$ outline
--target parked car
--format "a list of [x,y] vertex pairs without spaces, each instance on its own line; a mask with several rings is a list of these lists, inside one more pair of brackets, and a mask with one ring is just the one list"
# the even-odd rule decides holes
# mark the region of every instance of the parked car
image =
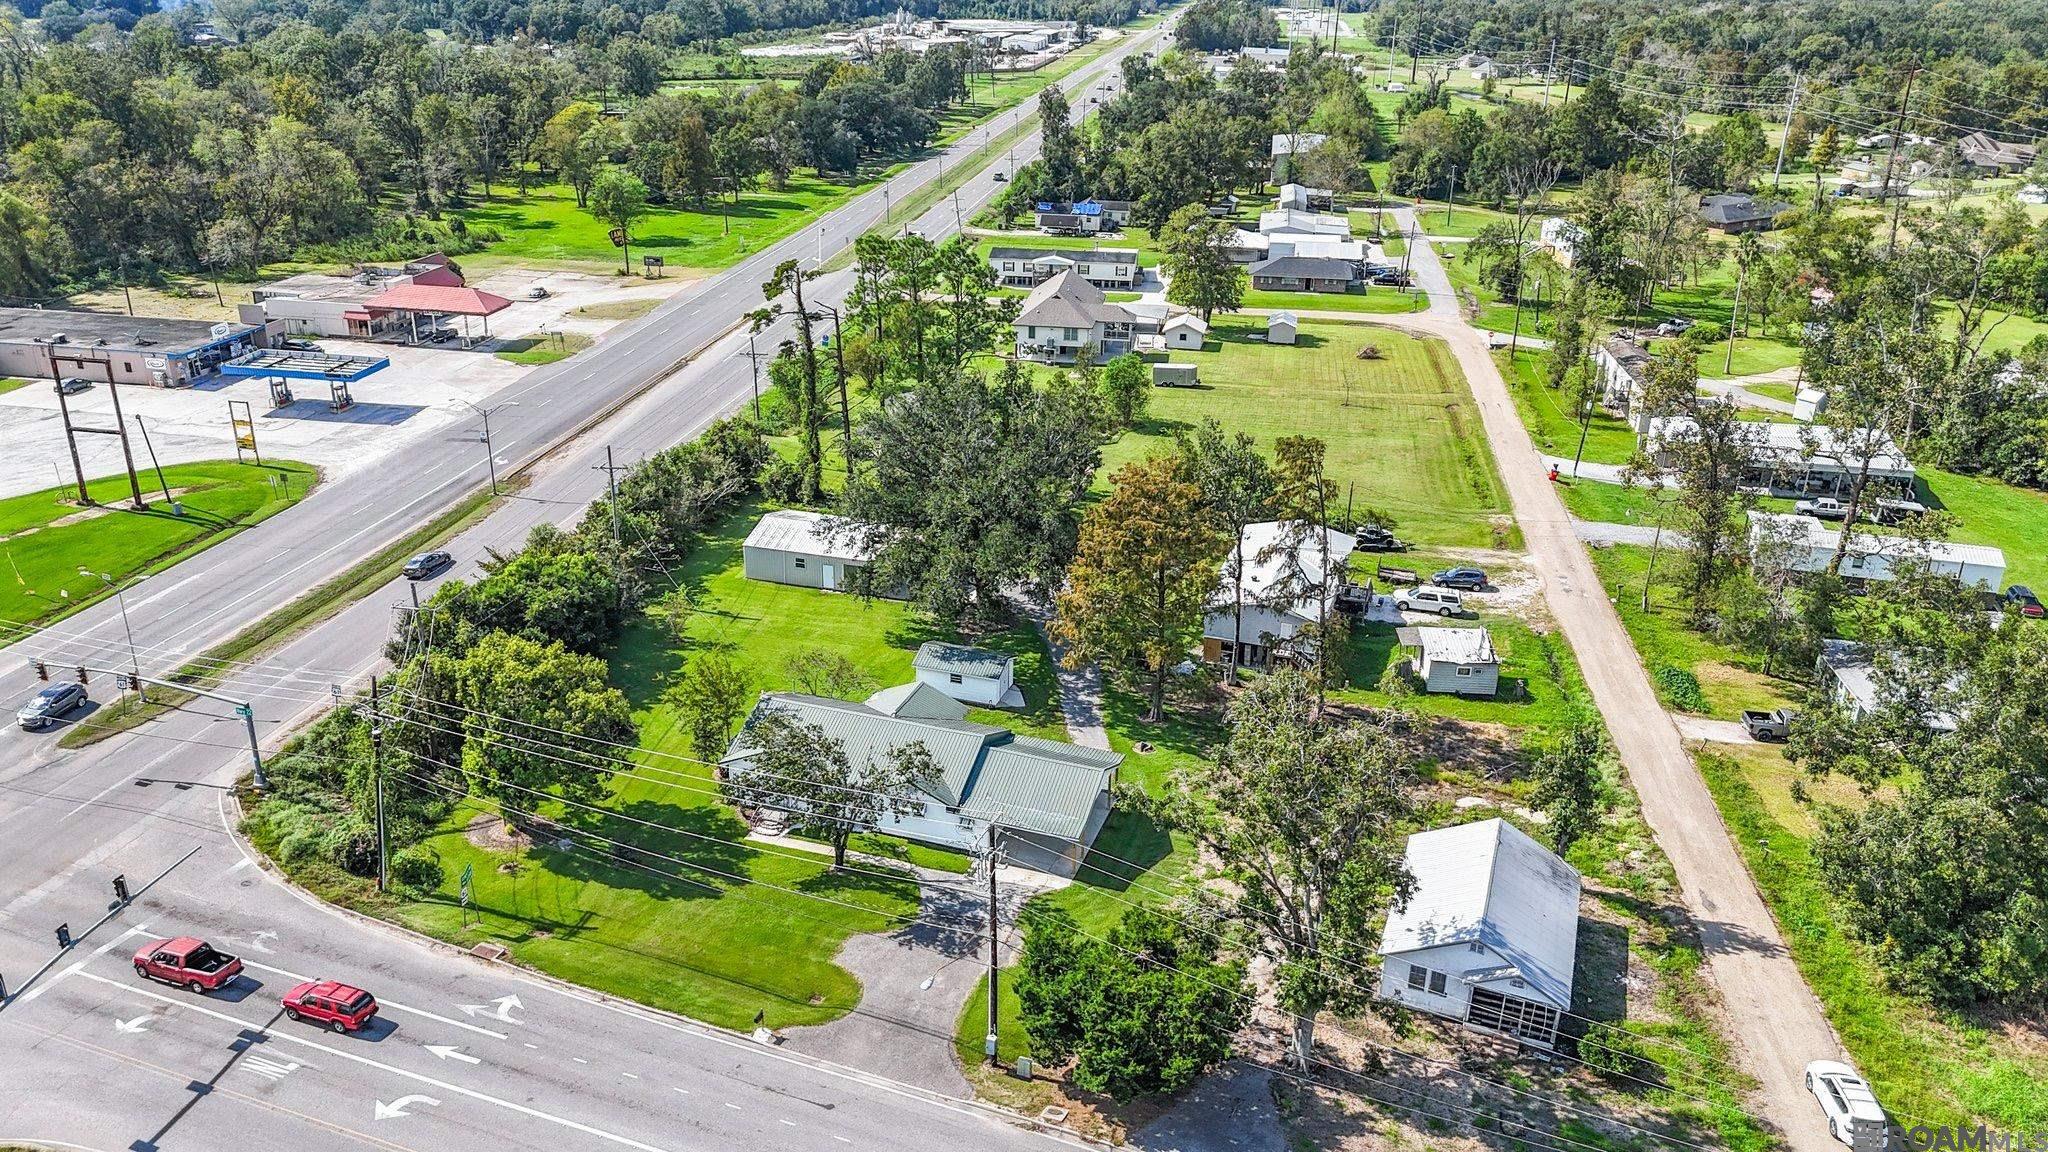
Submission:
[[1489,583],[1487,575],[1483,570],[1475,567],[1458,567],[1435,572],[1430,578],[1430,583],[1439,587],[1475,591],[1483,590]]
[[1879,498],[1873,502],[1867,513],[1868,518],[1878,524],[1895,525],[1917,516],[1925,514],[1928,510],[1924,505],[1914,500],[1894,498]]
[[372,995],[362,989],[332,981],[308,981],[296,985],[284,995],[282,1002],[285,1015],[294,1021],[311,1020],[341,1033],[359,1031],[378,1013],[378,1004]]
[[1659,324],[1654,330],[1655,335],[1666,337],[1680,335],[1694,327],[1696,322],[1692,318],[1680,316],[1671,318]]
[[452,557],[448,552],[441,550],[433,550],[416,555],[408,560],[402,569],[402,574],[406,579],[416,580],[425,578],[451,565]]
[[1368,551],[1391,552],[1405,551],[1407,545],[1386,528],[1376,524],[1367,524],[1360,527],[1355,534],[1356,546],[1360,549]]
[[1378,286],[1401,287],[1412,287],[1412,281],[1409,276],[1396,272],[1383,274],[1373,277],[1370,283]]
[[1794,507],[1796,513],[1815,517],[1820,519],[1835,520],[1846,519],[1850,507],[1844,502],[1832,497],[1820,497],[1796,501]]
[[140,976],[182,986],[196,994],[218,990],[236,979],[244,968],[238,958],[215,949],[205,941],[192,937],[179,937],[143,946],[135,952],[133,960],[136,973]]
[[1808,1064],[1805,1071],[1805,1085],[1819,1103],[1834,1138],[1846,1145],[1856,1146],[1858,1133],[1870,1133],[1877,1138],[1876,1145],[1881,1145],[1886,1118],[1868,1084],[1847,1065],[1836,1061],[1818,1060]]
[[1400,611],[1433,612],[1444,617],[1450,617],[1462,613],[1464,606],[1461,594],[1448,588],[1425,586],[1402,590],[1394,596],[1394,604]]
[[548,299],[550,295],[549,291],[545,286],[539,285],[535,285],[527,291],[526,296],[528,300],[537,301]]
[[286,337],[278,340],[276,346],[282,350],[308,352],[318,350],[318,346],[313,342],[298,338]]
[[16,718],[20,727],[26,730],[39,730],[55,723],[64,716],[87,703],[88,695],[85,686],[76,683],[67,682],[48,684],[17,711]]
[[1781,742],[1788,739],[1794,712],[1781,708],[1769,711],[1745,710],[1741,712],[1741,723],[1750,737],[1755,740],[1765,742]]
[[2007,609],[2027,618],[2041,618],[2048,614],[2040,600],[2028,585],[2012,585],[2005,590],[2004,599]]
[[93,387],[93,382],[82,377],[64,377],[59,380],[57,388],[60,393],[66,395],[71,395],[83,392]]

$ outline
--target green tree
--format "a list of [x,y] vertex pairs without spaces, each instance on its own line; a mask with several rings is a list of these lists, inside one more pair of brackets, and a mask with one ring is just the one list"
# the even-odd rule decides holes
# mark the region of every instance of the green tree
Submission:
[[1132,428],[1144,413],[1148,403],[1151,385],[1149,365],[1136,353],[1126,353],[1112,359],[1102,369],[1099,384],[1110,409],[1121,427]]
[[1023,1025],[1036,1056],[1054,1065],[1073,1059],[1072,1084],[1125,1103],[1140,1097],[1176,1093],[1230,1056],[1232,1037],[1248,1017],[1253,996],[1241,961],[1219,961],[1213,936],[1147,909],[1131,908],[1105,939],[1085,935],[1070,914],[1060,907],[1042,911],[1027,905],[1025,943],[1015,978]]
[[521,636],[492,632],[476,642],[446,670],[453,704],[462,710],[462,766],[475,792],[516,810],[534,812],[541,792],[588,804],[606,798],[612,763],[607,745],[633,747],[638,737],[625,696],[608,684],[604,661],[570,651],[557,643],[541,644]]
[[1814,138],[1806,157],[1808,163],[1813,170],[1816,202],[1822,194],[1822,180],[1825,173],[1832,168],[1840,155],[1840,139],[1835,127],[1831,122]]
[[842,743],[788,708],[765,702],[741,733],[727,787],[738,805],[786,810],[799,816],[832,845],[835,869],[845,866],[849,840],[855,833],[874,829],[883,819],[920,814],[940,787],[940,770],[921,741],[893,747],[876,760],[854,764]]
[[631,228],[647,212],[648,188],[640,178],[621,168],[604,168],[594,179],[588,197],[588,208],[594,216],[611,227],[615,233],[615,241],[622,249],[622,266],[625,273],[631,274],[630,251]]
[[1674,528],[1684,539],[1681,575],[1692,621],[1700,626],[1713,614],[1717,591],[1731,570],[1741,542],[1741,515],[1748,502],[1740,487],[1758,444],[1757,426],[1741,419],[1735,406],[1722,397],[1700,397],[1694,352],[1682,346],[1653,358],[1640,402],[1651,413],[1684,417],[1665,424],[1656,439],[1649,439],[1623,472],[1625,483],[1646,483],[1663,494],[1676,514]]
[[1238,660],[1235,655],[1243,641],[1245,534],[1250,525],[1271,518],[1278,486],[1270,465],[1258,451],[1252,437],[1246,433],[1227,434],[1212,416],[1191,432],[1178,437],[1179,450],[1186,463],[1186,473],[1200,491],[1205,516],[1229,544],[1223,575],[1233,583],[1231,602],[1233,630],[1232,658],[1226,663],[1226,681],[1234,685],[1238,678]]
[[1317,1017],[1325,1010],[1343,1013],[1364,1009],[1371,995],[1356,973],[1373,969],[1373,952],[1386,909],[1407,899],[1413,884],[1403,862],[1403,825],[1411,818],[1410,770],[1394,734],[1373,724],[1335,722],[1320,709],[1315,686],[1298,671],[1282,669],[1243,688],[1228,709],[1229,737],[1213,769],[1176,771],[1163,807],[1174,824],[1192,836],[1245,893],[1233,907],[1277,956],[1278,1005],[1293,1018],[1290,1062],[1305,1072],[1311,1065]]
[[1159,456],[1125,466],[1112,477],[1112,494],[1091,508],[1082,523],[1078,549],[1058,601],[1052,632],[1070,646],[1071,661],[1141,659],[1147,679],[1148,722],[1163,719],[1165,687],[1172,665],[1181,661],[1200,636],[1203,613],[1216,582],[1216,564],[1222,539],[1202,512],[1202,492],[1186,475],[1185,462],[1177,456]]
[[1571,846],[1599,827],[1603,807],[1600,796],[1600,767],[1605,755],[1604,739],[1596,718],[1578,713],[1568,726],[1545,744],[1535,763],[1536,785],[1531,795],[1531,803],[1546,814],[1554,852],[1561,858],[1567,858]]
[[752,691],[752,680],[745,668],[730,656],[719,651],[707,651],[694,656],[667,691],[667,697],[683,722],[698,760],[714,763],[724,756],[735,725],[745,713]]
[[1216,311],[1236,312],[1241,305],[1246,279],[1242,266],[1230,258],[1227,248],[1233,228],[1228,222],[1210,216],[1200,204],[1192,204],[1173,212],[1162,231],[1162,270],[1170,281],[1167,294],[1169,302],[1198,311],[1206,323]]

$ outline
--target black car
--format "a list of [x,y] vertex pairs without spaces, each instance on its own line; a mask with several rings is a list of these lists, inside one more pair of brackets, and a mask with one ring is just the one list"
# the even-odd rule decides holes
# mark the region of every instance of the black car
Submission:
[[2025,585],[2014,585],[2007,588],[2004,595],[2006,606],[2023,617],[2040,618],[2048,614],[2043,605],[2031,588]]
[[78,377],[64,377],[59,380],[57,387],[59,392],[66,395],[78,394],[93,387],[92,381]]
[[37,730],[47,727],[89,701],[85,686],[75,683],[66,682],[49,684],[17,711],[17,722],[22,729]]
[[1406,550],[1407,545],[1386,528],[1376,524],[1368,524],[1360,527],[1356,534],[1356,546],[1360,549],[1368,551],[1393,552]]
[[309,352],[318,350],[317,345],[310,341],[297,338],[281,338],[277,343],[277,347],[283,350],[292,351]]
[[1412,285],[1411,277],[1398,273],[1377,275],[1369,282],[1374,285],[1406,288]]
[[1481,569],[1474,567],[1458,567],[1437,572],[1430,577],[1430,583],[1439,587],[1451,588],[1469,591],[1483,590],[1489,583],[1486,573]]
[[416,580],[425,578],[451,565],[452,557],[448,552],[441,550],[433,550],[416,555],[406,562],[402,569],[403,576],[408,579]]

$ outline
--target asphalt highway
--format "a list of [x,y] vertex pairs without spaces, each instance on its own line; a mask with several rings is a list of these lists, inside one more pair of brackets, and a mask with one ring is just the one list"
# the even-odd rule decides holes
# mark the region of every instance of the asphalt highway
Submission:
[[[242,722],[227,705],[204,699],[136,730],[75,751],[10,726],[0,738],[0,972],[17,998],[0,1011],[0,1141],[41,1140],[108,1149],[284,1147],[731,1149],[1042,1147],[1061,1137],[1029,1132],[983,1109],[610,1000],[447,949],[329,908],[281,883],[238,846],[228,785],[249,766]],[[740,318],[761,304],[760,285],[781,259],[819,260],[883,221],[884,194],[876,188],[799,234],[700,284],[581,355],[531,374],[492,402],[500,474],[523,469],[528,483],[448,545],[458,563],[439,579],[471,575],[490,551],[514,549],[536,523],[571,523],[603,488],[606,448],[622,465],[682,440],[747,402],[754,379]],[[486,480],[482,446],[467,441],[320,489],[298,507],[130,589],[126,604],[144,674],[164,674],[456,502]],[[408,587],[397,580],[226,677],[220,689],[253,705],[265,747],[368,676]],[[116,606],[109,601],[10,647],[0,679],[0,701],[25,699],[35,685],[24,658],[123,665],[130,655]],[[251,962],[237,988],[203,997],[138,980],[126,959],[148,935],[204,935]],[[277,996],[303,974],[369,986],[388,1006],[383,1029],[339,1038],[278,1018]],[[198,852],[25,988],[22,981],[53,956],[58,923],[80,932],[107,910],[115,873],[138,886],[197,847]],[[1061,82],[1078,108],[1116,76],[1124,55],[1160,46],[1164,27],[1125,39]],[[894,204],[980,148],[981,130],[886,185]],[[959,189],[959,214],[976,212],[1000,187],[989,172],[1012,162],[1002,156]],[[934,239],[953,231],[957,210],[949,197],[911,225]],[[806,299],[836,304],[851,280],[844,270],[816,280]],[[988,126],[991,139],[1031,110],[1028,104]],[[1035,135],[1014,148],[1015,163],[1036,155]],[[756,343],[770,349],[784,334],[770,329]]]

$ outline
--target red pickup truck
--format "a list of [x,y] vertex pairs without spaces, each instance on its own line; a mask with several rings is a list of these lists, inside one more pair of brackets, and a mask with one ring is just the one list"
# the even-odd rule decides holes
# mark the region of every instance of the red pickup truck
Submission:
[[218,990],[236,979],[243,971],[242,962],[237,958],[217,950],[202,940],[190,937],[181,937],[146,945],[137,951],[132,959],[138,976],[183,986],[196,994]]

